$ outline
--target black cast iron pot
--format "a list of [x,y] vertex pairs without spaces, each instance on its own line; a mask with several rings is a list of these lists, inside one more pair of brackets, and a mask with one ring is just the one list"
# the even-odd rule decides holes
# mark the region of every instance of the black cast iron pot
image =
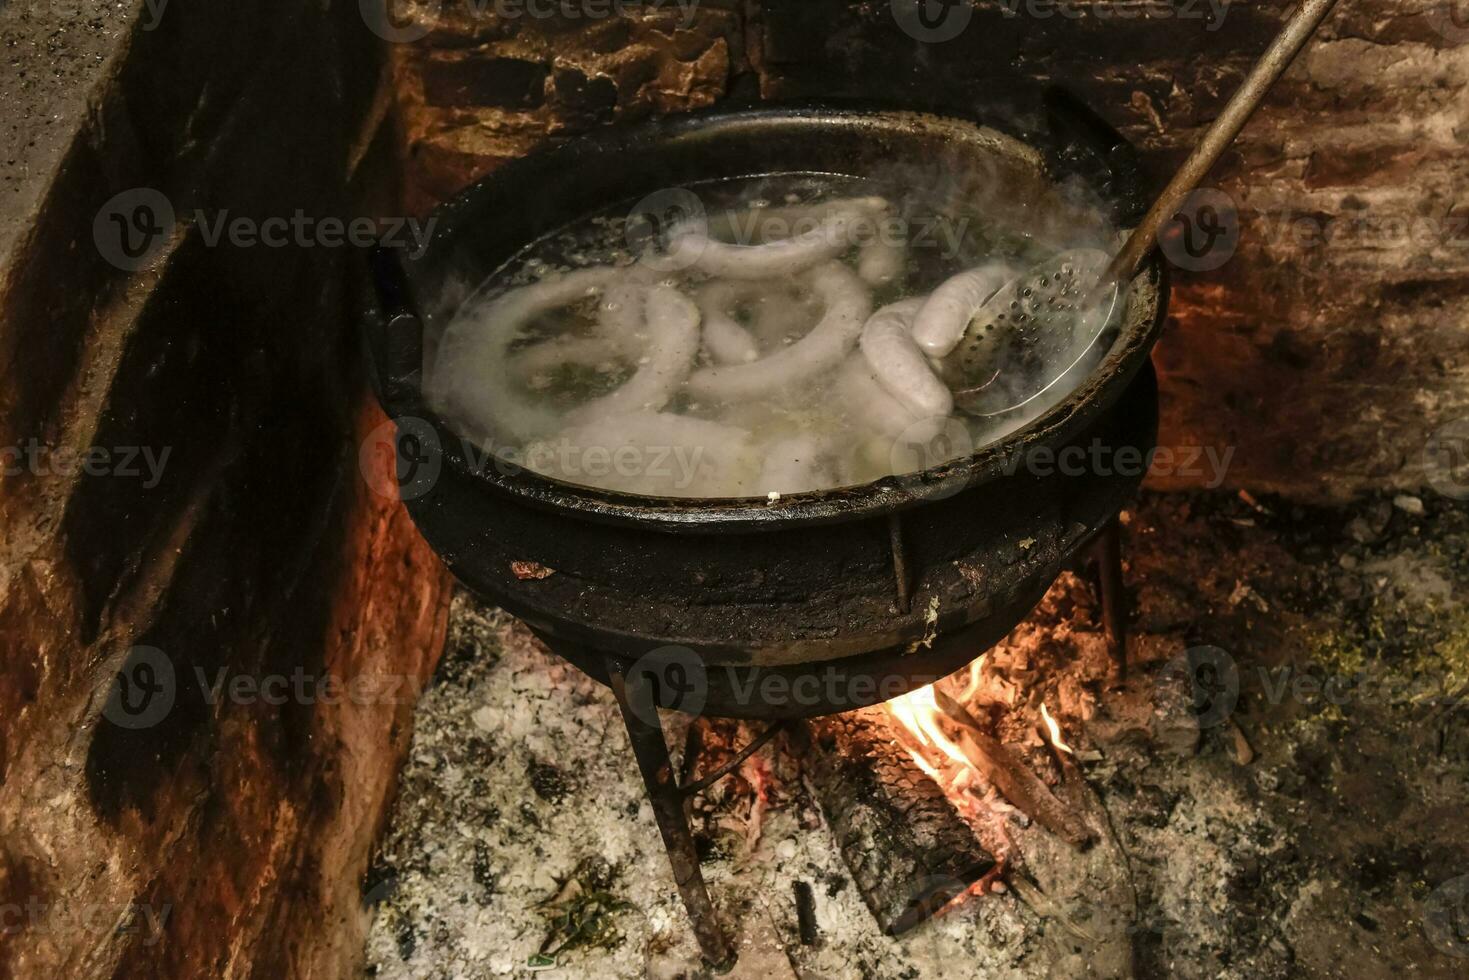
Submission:
[[[798,170],[862,176],[902,160],[919,179],[1002,181],[1017,220],[1068,177],[1085,180],[1110,203],[1121,223],[1136,217],[1141,196],[1128,144],[1081,108],[1055,97],[1047,124],[1023,140],[1012,129],[963,118],[867,107],[775,106],[697,113],[601,130],[510,163],[439,209],[431,241],[420,257],[377,252],[366,332],[380,401],[399,426],[399,473],[406,505],[428,542],[469,589],[520,617],[558,653],[601,680],[647,653],[674,646],[706,673],[703,713],[743,717],[799,716],[846,710],[892,697],[954,671],[1002,637],[1027,614],[1062,568],[1115,516],[1141,482],[1139,468],[1070,467],[1070,476],[1044,464],[1066,449],[1148,452],[1156,435],[1156,390],[1148,356],[1166,312],[1167,287],[1162,267],[1153,263],[1133,282],[1119,333],[1098,368],[1070,396],[999,444],[915,476],[889,478],[860,487],[759,499],[690,500],[638,497],[566,484],[503,465],[482,465],[420,397],[423,355],[465,297],[464,284],[477,284],[531,240],[612,203],[712,178]],[[521,577],[518,561],[555,570],[545,578]],[[687,708],[676,691],[659,691],[666,706]]]

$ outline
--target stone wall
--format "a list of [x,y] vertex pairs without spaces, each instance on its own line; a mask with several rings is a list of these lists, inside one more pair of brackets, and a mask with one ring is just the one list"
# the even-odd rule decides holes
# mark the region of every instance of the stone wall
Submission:
[[[1469,288],[1469,161],[1460,150],[1469,124],[1469,34],[1443,0],[1371,0],[1341,6],[1217,170],[1214,181],[1239,208],[1239,249],[1220,269],[1178,269],[1172,321],[1155,358],[1163,377],[1164,443],[1233,451],[1227,484],[1309,497],[1346,496],[1376,487],[1421,485],[1424,447],[1432,433],[1469,415],[1469,330],[1462,303]],[[529,7],[415,0],[408,21],[424,36],[393,46],[399,121],[411,209],[425,208],[533,145],[610,120],[710,104],[722,99],[850,96],[1002,112],[1025,121],[1043,84],[1060,83],[1082,96],[1143,150],[1147,168],[1160,186],[1274,34],[1287,10],[1261,0],[1212,5],[1204,0],[955,0],[950,14],[969,18],[951,39],[920,41],[893,14],[906,0],[727,0],[681,8],[667,3],[609,18],[586,15],[608,7],[588,0],[570,5],[575,17],[506,16]],[[1158,474],[1159,486],[1195,485],[1208,475]]]
[[412,704],[440,649],[446,604],[443,574],[384,485],[382,453],[359,451],[383,420],[368,406],[345,294],[347,251],[320,237],[294,237],[277,247],[211,231],[223,215],[263,229],[268,218],[345,218],[362,206],[383,75],[380,40],[367,31],[356,4],[15,2],[0,7],[7,70],[0,82],[5,147],[0,176],[0,604],[0,977],[346,977],[362,957],[361,883],[408,735]]

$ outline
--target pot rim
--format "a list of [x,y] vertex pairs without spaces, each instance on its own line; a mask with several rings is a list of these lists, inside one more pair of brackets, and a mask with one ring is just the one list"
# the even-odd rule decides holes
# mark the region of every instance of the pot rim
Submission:
[[[917,473],[886,477],[855,486],[767,497],[715,498],[659,497],[613,491],[560,481],[511,464],[472,466],[461,436],[421,399],[421,370],[399,380],[400,398],[383,397],[381,391],[393,381],[380,383],[380,399],[394,420],[417,419],[433,428],[444,463],[456,474],[533,505],[573,517],[671,532],[733,533],[881,517],[1011,475],[1020,456],[1043,446],[1058,447],[1121,396],[1149,355],[1165,319],[1169,287],[1166,267],[1155,253],[1128,287],[1128,312],[1107,354],[1066,398],[1008,435],[966,456]],[[736,108],[720,107],[602,128],[554,146],[542,147],[499,168],[434,210],[433,245],[451,241],[478,217],[470,205],[490,187],[549,166],[587,166],[580,158],[614,153],[624,140],[673,140],[708,129],[787,118],[791,121],[852,125],[886,123],[942,130],[994,145],[997,141],[1050,171],[1036,147],[978,119],[888,106],[799,102]],[[380,348],[379,337],[396,329],[417,330],[421,358],[421,322],[405,298],[410,289],[400,280],[395,291],[383,287],[384,270],[380,265],[376,273],[383,302],[368,304],[378,329],[368,331],[369,347]],[[389,275],[404,277],[403,256],[391,252]]]

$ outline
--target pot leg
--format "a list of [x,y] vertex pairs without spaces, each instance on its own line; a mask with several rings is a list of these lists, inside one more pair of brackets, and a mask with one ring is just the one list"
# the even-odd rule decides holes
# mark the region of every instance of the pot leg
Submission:
[[1126,679],[1127,671],[1127,597],[1123,579],[1119,522],[1114,519],[1099,534],[1093,547],[1098,569],[1099,591],[1102,608],[1103,624],[1109,654],[1116,665],[1119,682]]
[[667,851],[674,878],[691,920],[695,936],[704,958],[717,971],[722,972],[734,965],[735,953],[717,918],[699,863],[685,806],[685,795],[676,782],[665,738],[648,684],[642,679],[626,676],[626,664],[608,662],[611,687],[619,703],[637,762],[644,778],[650,802]]

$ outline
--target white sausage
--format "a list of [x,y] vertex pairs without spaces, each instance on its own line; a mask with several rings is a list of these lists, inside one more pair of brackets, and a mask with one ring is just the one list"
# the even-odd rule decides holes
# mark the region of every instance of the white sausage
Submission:
[[815,205],[782,206],[751,210],[739,215],[727,216],[715,223],[737,241],[748,241],[757,235],[767,237],[770,226],[778,221],[785,223],[788,232],[802,225],[820,221],[842,211],[859,210],[865,212],[860,219],[871,224],[871,228],[861,225],[852,228],[853,242],[859,245],[857,267],[859,276],[871,286],[882,286],[895,281],[902,273],[907,261],[906,242],[886,240],[885,220],[890,210],[889,202],[881,196],[839,199]]
[[799,383],[811,376],[836,367],[856,344],[871,309],[871,302],[867,287],[841,262],[828,262],[808,272],[805,278],[824,303],[822,318],[808,334],[795,343],[753,363],[701,369],[689,377],[688,390],[696,398],[719,402],[736,401],[761,397]]
[[505,293],[481,308],[455,319],[447,328],[425,385],[426,400],[437,412],[470,428],[476,436],[524,441],[555,428],[559,420],[556,412],[533,404],[519,394],[519,380],[513,376],[507,352],[528,319],[541,312],[571,304],[606,288],[618,275],[618,269],[597,267],[560,274]]
[[562,364],[582,364],[604,370],[616,366],[617,361],[636,361],[648,345],[648,326],[645,307],[649,287],[657,281],[658,272],[639,262],[625,271],[621,277],[604,289],[596,307],[596,331],[588,334],[555,336],[540,344],[513,353],[517,368],[527,378],[557,369]]
[[864,281],[875,287],[890,284],[900,277],[907,263],[907,248],[905,244],[887,242],[879,239],[862,246],[858,256],[858,273]]
[[703,344],[715,364],[737,364],[757,360],[760,354],[759,345],[749,331],[731,316],[728,311],[738,298],[755,285],[716,279],[704,285],[697,294],[703,321]]
[[598,323],[607,338],[618,345],[623,355],[629,358],[640,357],[647,344],[648,336],[645,312],[648,289],[658,281],[659,272],[645,261],[638,261],[627,272],[605,290],[598,311]]
[[609,416],[563,431],[557,439],[526,447],[525,466],[545,475],[625,492],[680,497],[739,495],[759,471],[748,431],[711,421],[671,413],[635,412]]
[[584,365],[596,369],[611,368],[624,359],[621,346],[602,335],[585,335],[569,336],[563,335],[513,353],[515,369],[522,377],[529,378],[552,371],[563,365],[570,364]]
[[692,268],[711,276],[739,279],[761,279],[796,273],[842,254],[854,245],[862,222],[872,220],[870,205],[859,203],[828,209],[815,228],[788,238],[760,245],[743,245],[721,242],[712,237],[707,227],[702,229],[695,223],[686,223],[673,229],[668,248],[668,263],[679,268]]
[[974,268],[950,278],[936,288],[914,317],[912,332],[913,339],[928,356],[938,358],[946,356],[958,345],[975,314],[989,297],[1015,275],[1008,265],[995,263]]
[[954,404],[951,391],[935,374],[928,360],[911,336],[912,318],[925,301],[920,297],[884,306],[867,321],[860,340],[861,350],[877,379],[887,391],[919,417],[947,416],[952,413]]
[[597,329],[589,334],[557,336],[535,346],[513,353],[517,368],[527,377],[550,371],[564,364],[576,364],[605,369],[621,361],[633,361],[642,356],[649,339],[645,307],[648,289],[657,279],[657,271],[639,262],[603,290],[597,309]]
[[676,289],[665,285],[656,285],[648,290],[644,306],[650,338],[644,362],[632,377],[612,392],[579,406],[567,418],[574,424],[588,423],[609,415],[663,408],[691,371],[699,348],[700,313],[696,305]]
[[924,443],[936,437],[943,430],[947,420],[946,416],[921,417],[888,393],[875,377],[862,354],[854,354],[842,364],[837,376],[837,392],[855,419],[865,426],[890,439],[904,438],[910,441]]

